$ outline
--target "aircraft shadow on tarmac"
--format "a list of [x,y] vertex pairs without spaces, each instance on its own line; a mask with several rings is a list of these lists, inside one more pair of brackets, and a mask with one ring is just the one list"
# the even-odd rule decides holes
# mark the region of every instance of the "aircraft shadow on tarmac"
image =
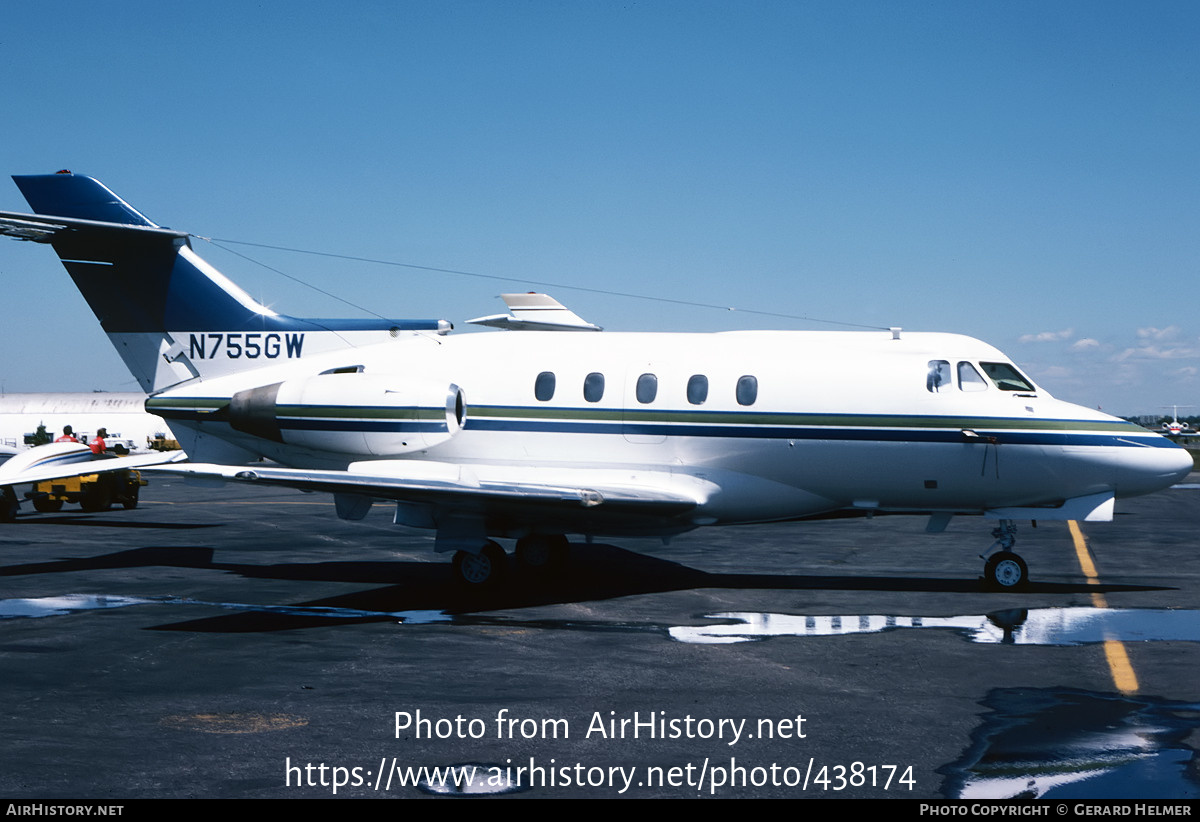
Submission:
[[120,519],[106,518],[102,515],[80,513],[73,514],[20,518],[14,523],[5,524],[9,530],[15,526],[80,526],[125,529],[152,529],[183,530],[217,528],[222,527],[224,523],[190,523],[147,521],[135,521]]
[[[259,632],[396,620],[408,612],[434,612],[452,616],[706,588],[754,590],[833,590],[962,593],[980,593],[983,589],[982,579],[781,574],[711,573],[606,544],[573,544],[569,563],[555,574],[537,574],[510,566],[506,583],[481,591],[465,590],[453,577],[448,562],[364,561],[265,564],[216,563],[210,547],[145,547],[89,558],[70,558],[0,567],[0,576],[74,572],[84,570],[161,566],[208,569],[259,579],[384,584],[368,590],[274,608],[208,603],[236,609],[235,613],[157,626],[153,629],[216,632]],[[1164,590],[1154,586],[1032,582],[1025,593],[1053,594]]]

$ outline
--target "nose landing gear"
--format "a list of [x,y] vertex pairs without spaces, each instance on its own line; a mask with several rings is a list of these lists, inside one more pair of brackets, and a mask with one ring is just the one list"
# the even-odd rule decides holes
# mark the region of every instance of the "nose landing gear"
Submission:
[[1012,550],[1016,540],[1016,526],[1012,519],[1002,519],[992,533],[995,541],[983,556],[987,557],[994,549],[1000,549],[987,558],[984,571],[984,582],[991,590],[1020,590],[1028,585],[1028,567],[1024,560]]

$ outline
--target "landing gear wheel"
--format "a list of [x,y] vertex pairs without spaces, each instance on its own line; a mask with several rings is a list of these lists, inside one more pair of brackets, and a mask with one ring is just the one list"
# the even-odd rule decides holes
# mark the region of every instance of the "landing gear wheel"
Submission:
[[47,496],[42,496],[33,498],[33,506],[36,511],[42,513],[53,513],[61,511],[63,507],[63,500],[51,498]]
[[16,519],[19,508],[19,501],[14,490],[10,487],[5,487],[0,490],[0,522],[12,522]]
[[505,553],[496,542],[488,541],[478,554],[460,550],[454,554],[453,563],[456,576],[460,582],[471,588],[478,589],[494,586],[503,576],[507,558]]
[[110,490],[104,482],[100,481],[92,484],[85,490],[80,501],[81,510],[91,513],[105,511],[111,507],[112,502]]
[[989,588],[996,590],[1019,590],[1025,588],[1028,582],[1028,569],[1026,564],[1020,556],[1010,551],[1002,551],[992,555],[987,561],[985,568],[985,581]]
[[549,535],[535,534],[520,539],[516,544],[516,557],[519,563],[526,568],[537,571],[546,571],[556,569],[565,563],[569,545],[567,538],[563,535]]

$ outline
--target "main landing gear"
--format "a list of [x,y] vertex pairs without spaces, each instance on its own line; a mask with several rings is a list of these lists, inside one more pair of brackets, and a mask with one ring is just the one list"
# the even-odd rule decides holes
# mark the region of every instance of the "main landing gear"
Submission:
[[[999,524],[992,532],[995,541],[983,556],[992,555],[987,557],[984,573],[985,585],[994,590],[1020,590],[1028,585],[1028,569],[1024,560],[1012,550],[1016,540],[1016,525],[1011,519],[999,520]],[[995,553],[991,553],[994,549],[1000,549]]]
[[481,588],[495,586],[503,576],[507,566],[507,556],[501,547],[489,539],[477,554],[461,549],[454,554],[453,566],[457,579],[468,587]]
[[[461,549],[454,554],[453,563],[456,579],[466,587],[477,590],[493,587],[500,583],[508,571],[507,555],[496,542],[489,539],[477,554]],[[533,534],[519,539],[516,544],[515,556],[518,564],[526,570],[536,573],[548,573],[560,568],[566,561],[569,543],[564,535]]]

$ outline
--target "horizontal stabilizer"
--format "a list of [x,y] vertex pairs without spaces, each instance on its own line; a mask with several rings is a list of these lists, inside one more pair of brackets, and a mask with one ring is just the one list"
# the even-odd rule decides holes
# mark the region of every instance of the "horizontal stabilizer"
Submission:
[[188,233],[155,226],[147,226],[54,216],[47,216],[14,212],[0,211],[0,234],[18,239],[44,243],[56,242],[78,234],[88,234],[97,235],[122,233],[126,239],[141,237],[149,239],[156,238],[186,241]]

